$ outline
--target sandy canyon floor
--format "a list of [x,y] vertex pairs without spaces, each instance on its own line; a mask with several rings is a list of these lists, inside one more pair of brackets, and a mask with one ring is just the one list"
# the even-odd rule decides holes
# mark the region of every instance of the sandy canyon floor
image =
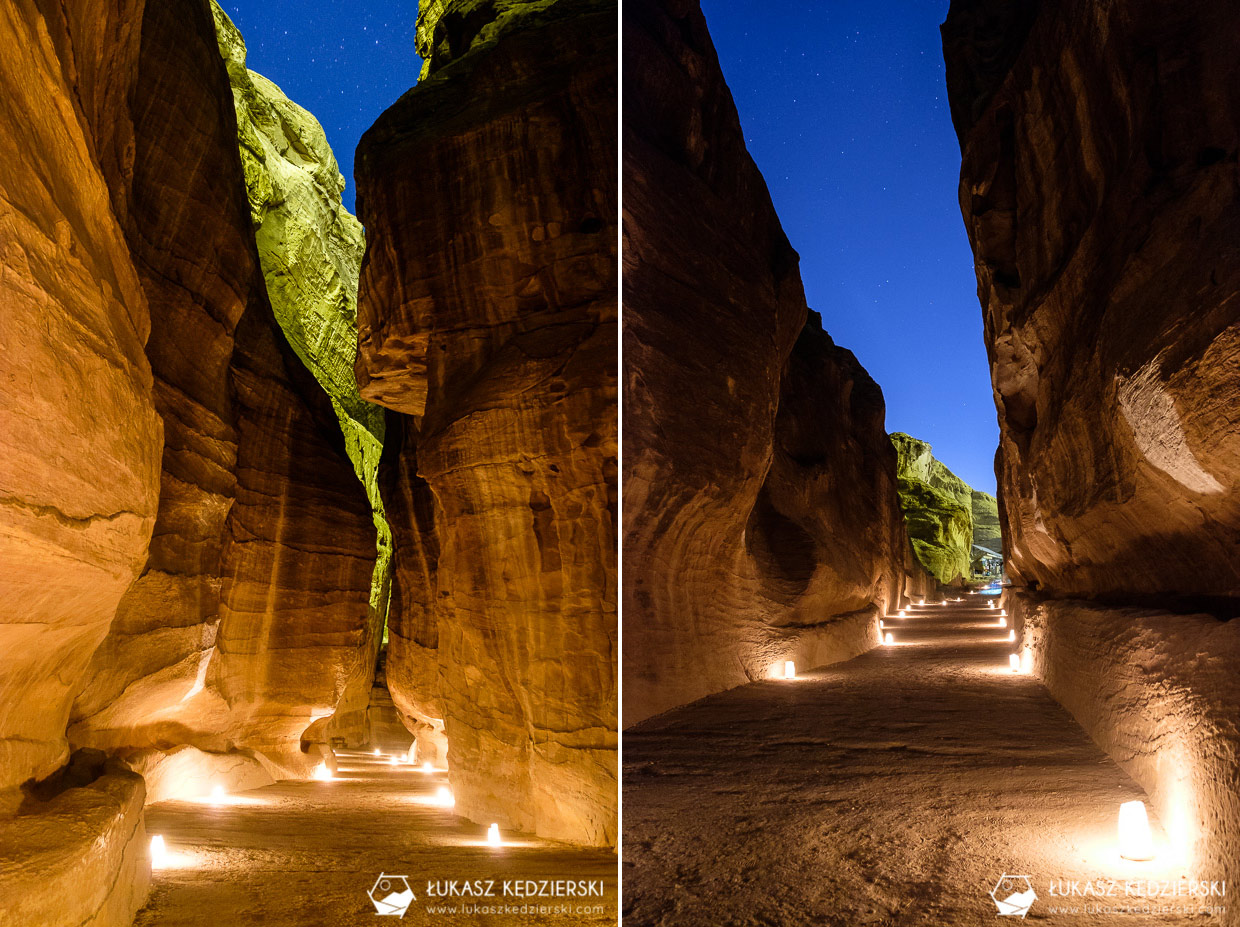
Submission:
[[[1015,648],[982,597],[967,597],[959,604],[913,608],[906,619],[887,620],[896,642],[847,662],[801,674],[796,680],[759,681],[674,710],[626,731],[624,745],[624,906],[626,927],[789,927],[793,925],[990,925],[1005,923],[989,893],[1004,875],[1029,877],[1037,897],[1027,913],[1028,922],[1071,925],[1221,924],[1218,913],[1201,913],[1202,899],[1168,895],[1186,889],[1185,872],[1168,861],[1169,852],[1146,864],[1121,860],[1116,846],[1119,804],[1146,797],[1031,676],[1011,672],[1007,659]],[[1015,879],[999,890],[1003,898],[1024,885]]]
[[[152,897],[136,919],[137,927],[232,927],[251,923],[271,927],[329,927],[383,923],[520,927],[527,925],[613,925],[616,920],[616,857],[611,851],[584,849],[518,834],[505,834],[503,848],[486,846],[486,828],[469,822],[436,803],[436,791],[448,783],[445,772],[428,773],[366,754],[339,754],[338,778],[330,782],[281,782],[268,787],[227,796],[222,803],[169,801],[147,807],[147,833],[164,836],[169,853],[169,865],[154,871]],[[603,880],[604,896],[575,900],[507,897],[428,898],[426,882],[452,882],[493,880],[498,894],[504,881]],[[381,873],[406,876],[415,895],[404,917],[379,919],[368,895]]]

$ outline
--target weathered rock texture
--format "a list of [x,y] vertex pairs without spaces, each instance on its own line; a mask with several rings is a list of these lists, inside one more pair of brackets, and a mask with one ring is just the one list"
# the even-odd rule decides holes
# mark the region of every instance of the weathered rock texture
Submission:
[[269,300],[288,343],[326,392],[340,425],[350,459],[371,503],[378,544],[361,672],[349,681],[325,734],[342,736],[350,747],[369,741],[365,718],[388,600],[391,540],[377,481],[384,436],[384,410],[360,398],[353,368],[357,339],[356,314],[358,276],[365,243],[361,225],[342,205],[341,194],[346,184],[321,126],[310,113],[288,99],[274,83],[246,67],[246,47],[242,36],[215,0],[211,4],[219,46],[227,66],[237,119],[239,143],[254,230]]
[[126,589],[142,569],[158,501],[161,422],[155,412],[150,365],[142,350],[150,328],[147,300],[117,218],[109,206],[108,169],[124,151],[125,133],[116,123],[137,43],[137,27],[119,8],[79,31],[59,4],[20,0],[0,8],[0,202],[0,547],[0,797],[0,813],[18,799],[12,789],[29,778],[43,778],[68,758],[65,728],[75,690]]
[[144,789],[142,777],[114,765],[104,766],[102,756],[83,763],[81,754],[74,754],[74,765],[63,770],[63,781],[46,783],[36,794],[27,796],[17,816],[0,818],[0,926],[5,927],[50,927],[67,924],[76,927],[127,927],[147,896],[151,874],[143,816]]
[[943,27],[952,113],[962,145],[961,206],[974,251],[1001,433],[998,473],[1009,575],[1018,586],[1010,600],[1050,689],[1148,791],[1199,876],[1237,878],[1240,813],[1236,691],[1223,668],[1236,660],[1235,634],[1216,619],[1235,615],[1240,588],[1240,431],[1236,414],[1240,366],[1240,58],[1234,53],[1240,7],[1219,3],[1105,2],[1017,4],[956,0]]
[[789,658],[804,667],[849,657],[877,643],[875,613],[899,597],[907,542],[896,498],[895,453],[885,433],[882,393],[849,352],[835,345],[807,309],[795,253],[781,229],[762,177],[746,151],[739,120],[698,5],[635,0],[624,5],[624,198],[625,478],[624,519],[625,725],[710,693],[765,676]]
[[1001,3],[955,3],[943,29],[953,113],[962,144],[961,206],[974,250],[1001,435],[998,467],[1012,579],[1060,596],[1235,597],[1240,590],[1240,435],[1236,407],[1240,346],[1240,181],[1235,158],[1240,144],[1240,66],[1232,38],[1240,13],[1233,5],[1132,0],[1121,4],[1043,2],[1031,28],[991,35]]
[[897,471],[900,503],[916,557],[932,577],[941,584],[963,583],[973,579],[974,545],[978,544],[997,553],[1001,551],[996,498],[973,489],[933,456],[931,444],[902,433],[893,433],[890,438],[897,451]]
[[403,414],[388,439],[399,448],[382,478],[396,545],[387,678],[395,704],[429,745],[443,725],[457,810],[468,817],[578,842],[606,844],[616,839],[616,648],[614,519],[616,502],[615,4],[591,0],[533,4],[504,17],[491,5],[443,3],[435,7],[451,46],[432,51],[425,43],[439,28],[422,13],[419,52],[431,62],[425,79],[383,115],[362,140],[357,159],[359,213],[369,235],[360,298],[358,376],[363,396]]
[[312,760],[301,751],[302,732],[316,719],[331,714],[347,682],[362,672],[375,534],[364,492],[356,479],[327,396],[290,349],[273,316],[252,231],[228,77],[216,43],[210,9],[196,0],[146,7],[139,56],[132,76],[132,169],[113,178],[111,189],[152,314],[146,352],[154,372],[156,407],[164,421],[165,441],[159,512],[143,575],[125,594],[108,637],[95,655],[88,684],[75,705],[71,740],[124,754],[189,744],[209,753],[240,752],[278,776],[304,774]]

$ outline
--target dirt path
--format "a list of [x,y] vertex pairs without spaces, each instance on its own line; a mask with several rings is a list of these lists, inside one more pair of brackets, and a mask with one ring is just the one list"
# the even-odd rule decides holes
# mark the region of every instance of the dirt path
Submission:
[[[330,927],[389,923],[407,925],[512,925],[614,925],[616,920],[616,856],[608,851],[581,849],[521,835],[504,835],[504,848],[486,847],[484,829],[433,803],[437,789],[447,784],[446,773],[427,774],[408,766],[396,767],[367,754],[339,754],[340,778],[331,782],[286,782],[229,797],[225,805],[182,801],[158,803],[147,808],[147,833],[164,835],[172,858],[170,867],[156,871],[151,899],[135,920],[138,927]],[[427,897],[427,880],[494,880],[497,894],[505,880],[541,882],[553,880],[604,880],[605,897],[572,901],[513,898],[454,898],[442,903],[457,907],[457,913],[428,911],[442,902]],[[367,894],[381,872],[408,876],[416,897],[404,917],[379,920]],[[474,904],[525,908],[525,913],[461,913]],[[567,904],[571,911],[531,911],[529,906],[556,907]],[[582,912],[577,905],[602,907],[601,913]]]
[[[1124,880],[1180,879],[1183,873],[1164,860],[1138,864],[1122,861],[1115,847],[1119,803],[1146,796],[1088,737],[1035,679],[1007,669],[1014,648],[981,597],[960,604],[912,609],[907,620],[889,619],[897,643],[789,681],[765,681],[730,690],[662,715],[624,733],[624,906],[626,927],[739,927],[751,925],[1000,925],[1020,920],[1000,917],[988,893],[1005,873],[1031,876],[1037,896],[1027,921],[1068,925],[1219,924],[1217,916],[1084,912],[1085,905],[1145,905],[1141,897],[1124,897]],[[1052,897],[1050,887],[1060,881],[1107,880],[1092,885],[1119,895]],[[1080,908],[1079,913],[1051,913],[1060,905]]]

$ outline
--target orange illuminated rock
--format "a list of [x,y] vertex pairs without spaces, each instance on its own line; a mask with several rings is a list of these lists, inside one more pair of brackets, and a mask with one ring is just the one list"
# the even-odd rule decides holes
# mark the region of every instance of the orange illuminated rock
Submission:
[[429,743],[445,732],[456,811],[475,820],[582,843],[611,844],[616,838],[616,646],[614,521],[616,500],[615,4],[593,0],[564,0],[551,4],[517,4],[497,19],[494,7],[469,3],[429,5],[419,21],[420,51],[430,63],[425,78],[380,118],[357,150],[358,208],[368,239],[360,293],[358,379],[363,395],[402,414],[381,479],[395,546],[388,683],[397,708]]

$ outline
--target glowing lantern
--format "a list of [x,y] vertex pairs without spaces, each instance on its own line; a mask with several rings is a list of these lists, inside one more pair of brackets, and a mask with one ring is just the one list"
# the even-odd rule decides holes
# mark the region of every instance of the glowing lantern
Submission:
[[1007,639],[1008,642],[1015,642],[1015,631],[1011,630],[1008,634]]
[[796,676],[795,665],[794,661],[785,661],[783,674],[785,679],[794,679]]
[[225,791],[223,786],[217,784],[212,789],[210,799],[213,803],[219,804],[224,802],[225,798]]
[[1000,615],[1002,616],[1006,616],[1006,614],[1007,614],[1005,609],[1000,609]]
[[422,764],[422,772],[428,774],[433,772],[433,766],[431,762],[427,761]]
[[880,619],[878,625],[880,630],[884,630],[885,628],[884,621]]
[[1155,855],[1153,840],[1144,803],[1138,800],[1122,803],[1119,811],[1118,830],[1120,854],[1123,858],[1136,861],[1147,861],[1153,859]]
[[1009,663],[1010,667],[1013,672],[1020,672],[1020,658],[1019,654],[1012,653],[1009,658]]
[[898,614],[898,617],[902,618],[906,618],[907,616],[907,611],[905,610],[900,610]]
[[399,759],[395,756],[389,757],[389,765],[393,766],[397,766],[399,763]]
[[998,627],[1002,628],[1007,626],[1007,621],[1005,617],[999,617],[997,624]]
[[488,845],[495,847],[502,846],[502,843],[499,828],[497,823],[491,823],[488,829],[487,838]]
[[329,781],[333,779],[332,773],[328,768],[325,762],[316,765],[312,775],[313,779],[319,781]]
[[990,609],[994,609],[995,605],[993,601],[987,603],[987,607]]
[[381,756],[381,751],[379,748],[375,748],[373,752],[373,756],[377,757]]
[[885,636],[884,641],[886,645],[890,645],[894,643],[894,637],[892,633],[888,632]]
[[435,803],[444,807],[454,807],[454,797],[450,789],[446,787],[440,787],[435,794]]
[[153,868],[163,868],[168,864],[169,858],[164,838],[160,835],[156,835],[151,838],[150,843],[149,852],[151,863]]

